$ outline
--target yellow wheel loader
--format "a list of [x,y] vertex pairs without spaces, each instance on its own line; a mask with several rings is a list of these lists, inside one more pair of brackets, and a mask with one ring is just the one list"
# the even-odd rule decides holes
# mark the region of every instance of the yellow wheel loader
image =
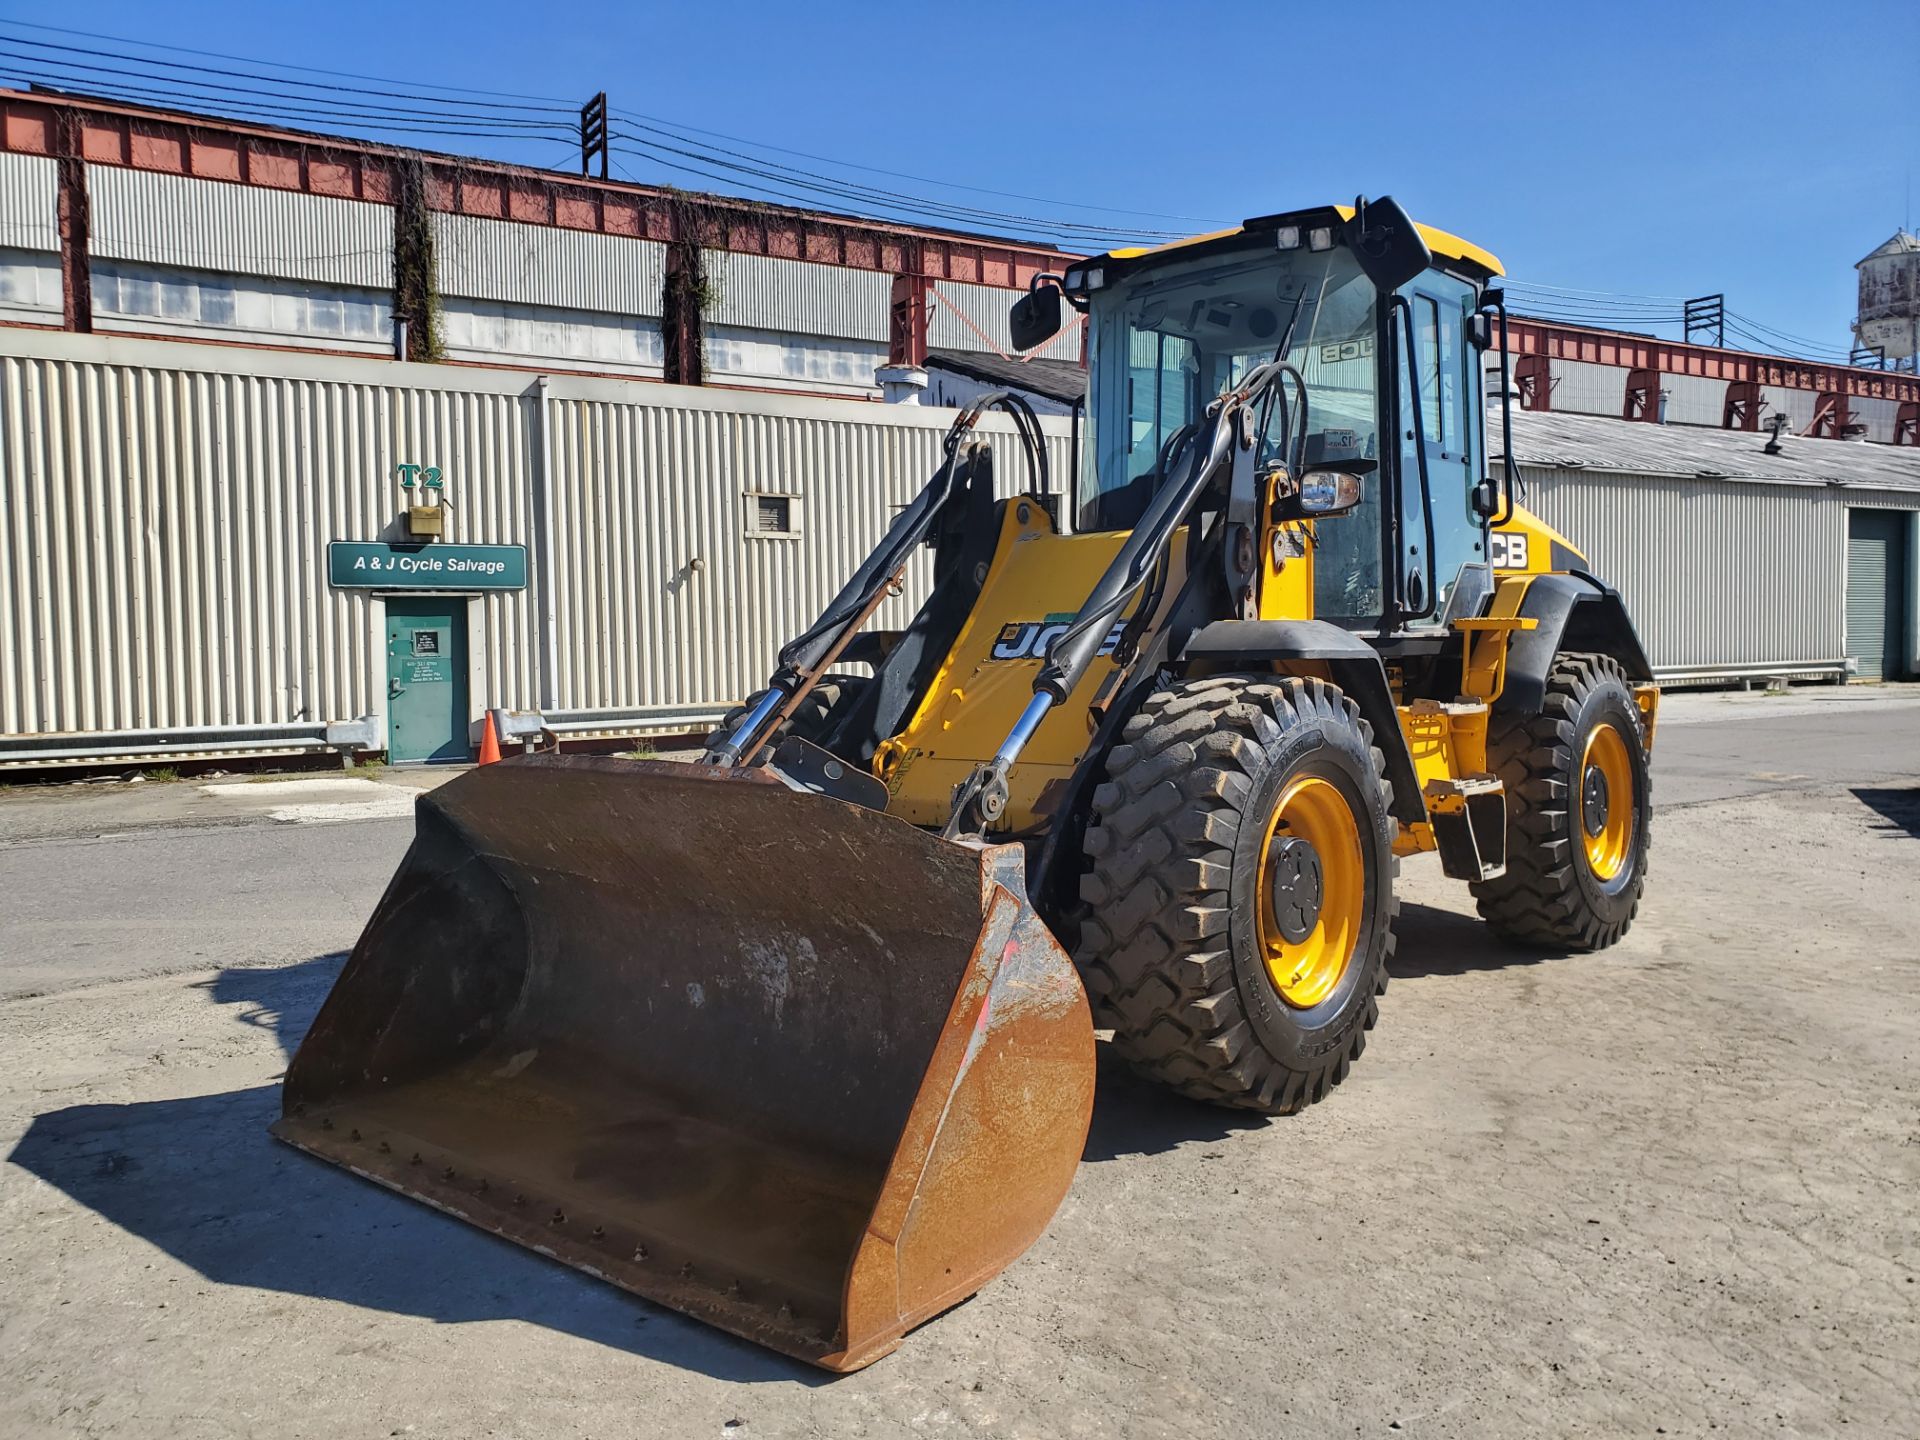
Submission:
[[[828,1368],[851,1371],[894,1349],[906,1330],[969,1296],[1038,1237],[1073,1180],[1092,1106],[1096,1027],[1142,1073],[1204,1101],[1279,1115],[1324,1098],[1363,1052],[1394,945],[1396,856],[1434,850],[1502,940],[1566,951],[1610,945],[1632,922],[1648,866],[1648,758],[1658,693],[1623,606],[1568,542],[1518,508],[1512,462],[1491,468],[1481,377],[1506,331],[1494,257],[1379,200],[1256,218],[1233,230],[1157,249],[1113,251],[1036,281],[1012,316],[1023,349],[1056,333],[1070,304],[1091,323],[1090,396],[1078,472],[1056,493],[1032,411],[1005,393],[957,416],[936,473],[812,627],[784,648],[770,685],[732,714],[697,765],[543,754],[476,770],[420,798],[417,837],[288,1072],[278,1136],[318,1156],[712,1324]],[[1031,492],[1001,500],[977,421],[988,405],[1011,413]],[[898,632],[867,625],[921,547],[931,547],[934,585]]]

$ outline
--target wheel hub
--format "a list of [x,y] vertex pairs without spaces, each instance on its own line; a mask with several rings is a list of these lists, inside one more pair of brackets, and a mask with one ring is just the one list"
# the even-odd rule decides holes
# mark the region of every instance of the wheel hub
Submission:
[[1312,934],[1319,920],[1324,897],[1324,879],[1321,858],[1311,842],[1299,837],[1276,838],[1269,848],[1268,894],[1272,920],[1281,937],[1288,943],[1299,944]]
[[1582,813],[1585,832],[1590,837],[1599,837],[1607,826],[1609,803],[1609,785],[1603,769],[1597,764],[1589,764],[1585,769],[1582,785]]

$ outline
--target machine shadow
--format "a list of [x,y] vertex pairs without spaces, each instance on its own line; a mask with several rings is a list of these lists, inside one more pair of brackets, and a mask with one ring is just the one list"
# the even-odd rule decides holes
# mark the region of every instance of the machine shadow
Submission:
[[320,955],[292,965],[270,968],[229,967],[209,981],[196,982],[194,987],[205,991],[216,1004],[246,1007],[234,1016],[239,1023],[272,1032],[285,1058],[291,1059],[344,965],[348,953],[343,951]]
[[[826,1383],[828,1374],[742,1341],[579,1273],[294,1150],[269,1137],[267,1127],[279,1114],[279,1086],[271,1083],[231,1092],[140,1103],[78,1105],[37,1115],[8,1158],[14,1164],[216,1283],[308,1296],[447,1323],[516,1319],[727,1381]],[[246,1005],[240,1019],[271,1031],[289,1056],[307,1030],[345,957],[333,953],[279,969],[230,969],[203,985],[221,1003]]]
[[1881,822],[1874,826],[1874,830],[1893,836],[1905,835],[1911,838],[1920,838],[1920,787],[1895,788],[1889,787],[1854,787],[1852,794],[1881,817]]
[[1138,1076],[1113,1055],[1110,1043],[1098,1044],[1098,1074],[1093,1115],[1082,1157],[1083,1162],[1097,1162],[1166,1152],[1192,1142],[1222,1140],[1242,1130],[1260,1128],[1273,1122],[1269,1118],[1248,1112],[1228,1110],[1188,1098]]
[[[1190,1143],[1222,1140],[1240,1131],[1285,1121],[1229,1110],[1186,1098],[1132,1073],[1104,1042],[1099,1047],[1099,1072],[1094,1114],[1082,1160],[1092,1162],[1159,1153]],[[1480,919],[1405,901],[1396,930],[1400,941],[1390,969],[1391,978],[1446,976],[1528,965],[1565,957],[1562,952],[1516,948],[1494,938]]]
[[1458,975],[1527,966],[1565,957],[1572,952],[1511,945],[1497,938],[1478,917],[1464,915],[1414,902],[1403,902],[1396,928],[1397,950],[1389,966],[1389,977],[1395,979]]

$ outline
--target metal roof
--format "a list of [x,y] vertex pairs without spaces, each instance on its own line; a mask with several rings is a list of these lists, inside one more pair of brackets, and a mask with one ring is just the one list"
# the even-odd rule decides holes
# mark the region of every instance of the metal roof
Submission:
[[1001,387],[1027,391],[1069,405],[1086,395],[1087,370],[1076,362],[1051,359],[1010,360],[989,353],[938,348],[929,348],[926,365],[946,369],[979,381]]
[[1894,235],[1856,263],[1856,268],[1878,258],[1920,251],[1920,237],[1908,231],[1904,227],[1896,231]]
[[[1515,459],[1530,467],[1708,479],[1734,479],[1780,483],[1829,484],[1920,491],[1920,447],[1782,436],[1780,455],[1766,454],[1767,434],[1698,426],[1666,425],[1560,412],[1538,412],[1515,408],[1513,415]],[[1497,455],[1501,450],[1498,406],[1489,410],[1488,441]]]

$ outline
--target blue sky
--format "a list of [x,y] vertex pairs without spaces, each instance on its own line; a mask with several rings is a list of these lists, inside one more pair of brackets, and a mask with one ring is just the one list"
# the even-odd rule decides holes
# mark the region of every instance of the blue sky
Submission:
[[[604,88],[615,114],[744,138],[698,142],[947,204],[1112,225],[1188,230],[1294,205],[1391,192],[1420,218],[1463,233],[1501,255],[1517,280],[1574,291],[1669,298],[1723,290],[1733,311],[1831,350],[1848,346],[1857,260],[1901,224],[1920,164],[1920,10],[1917,0],[1678,0],[1440,6],[1372,0],[1313,6],[1256,0],[1236,4],[956,5],[467,3],[281,5],[95,0],[84,7],[0,0],[0,17],[385,78],[396,105],[442,109],[460,102],[432,87],[577,99]],[[419,138],[420,144],[551,164],[567,159],[559,140]],[[727,189],[646,158],[630,147],[619,163],[634,178]],[[1573,298],[1571,306],[1655,319],[1672,305]],[[102,42],[6,27],[17,58],[22,38],[98,47]],[[848,162],[920,177],[910,181],[844,167]],[[766,145],[846,162],[829,166]]]

